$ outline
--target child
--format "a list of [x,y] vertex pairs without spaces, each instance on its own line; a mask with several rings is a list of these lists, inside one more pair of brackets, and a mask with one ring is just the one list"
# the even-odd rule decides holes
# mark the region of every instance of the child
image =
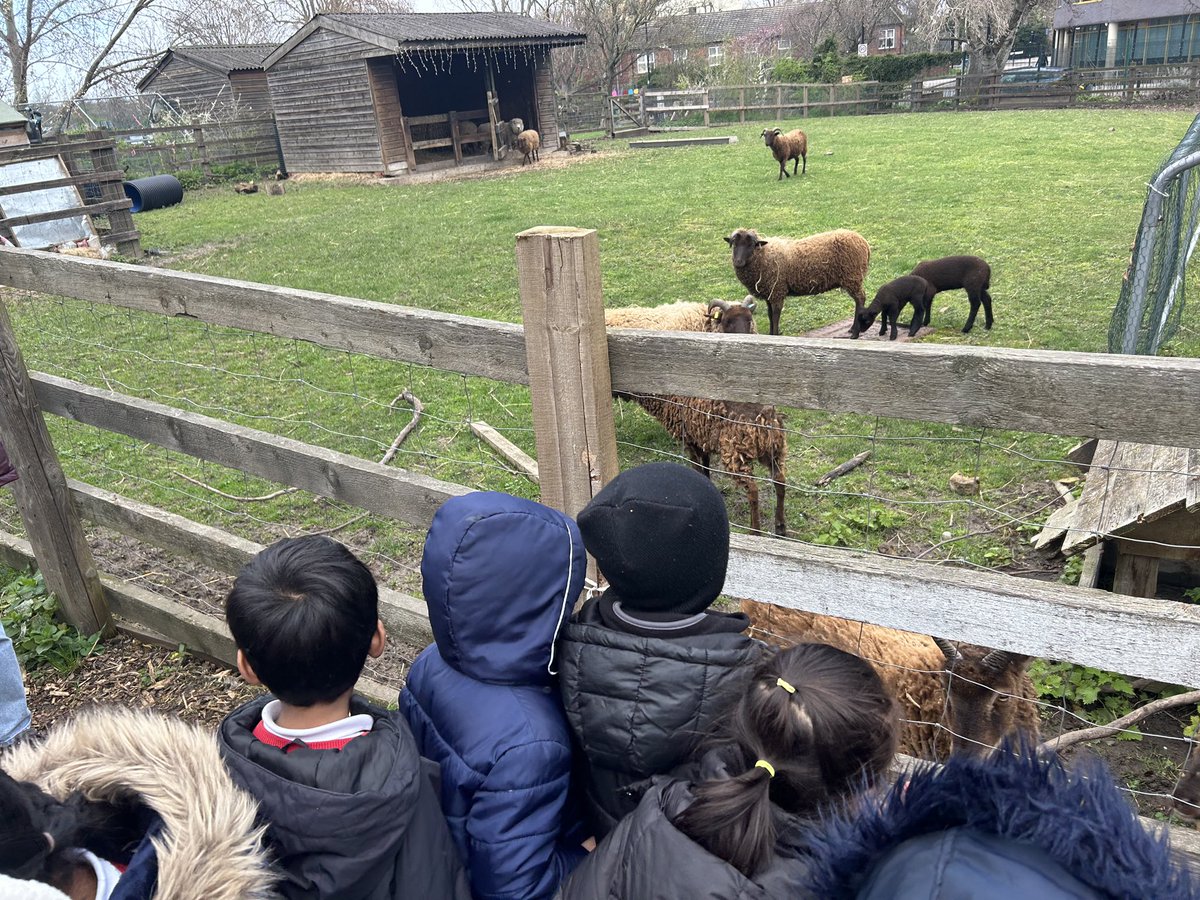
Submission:
[[497,898],[547,899],[584,855],[582,832],[570,798],[571,741],[554,681],[554,641],[583,584],[586,560],[578,529],[569,517],[534,502],[499,493],[481,492],[449,499],[435,515],[425,543],[421,567],[424,594],[436,643],[425,649],[412,666],[399,702],[423,753],[442,764],[442,807],[465,859],[475,900]]
[[861,658],[824,644],[803,644],[780,651],[760,665],[722,730],[721,741],[700,759],[698,782],[657,778],[632,815],[622,820],[563,887],[562,900],[634,900],[665,895],[660,886],[670,884],[669,896],[735,900],[748,897],[804,897],[796,888],[808,870],[804,859],[790,849],[821,807],[849,795],[885,772],[895,748],[897,722],[891,698],[874,669]]
[[764,647],[744,633],[750,625],[747,616],[708,610],[723,588],[729,551],[729,523],[722,496],[707,478],[685,467],[669,463],[652,463],[623,472],[594,497],[577,518],[584,542],[610,586],[603,596],[588,601],[564,628],[560,643],[562,691],[567,717],[583,755],[584,783],[591,829],[598,839],[637,806],[636,785],[653,775],[669,773],[686,760],[742,692]]
[[42,885],[53,885],[73,900],[149,900],[154,897],[176,900],[265,900],[279,896],[273,890],[277,878],[266,860],[252,798],[235,786],[222,765],[216,741],[208,729],[148,711],[102,706],[87,709],[53,725],[41,740],[26,740],[2,753],[0,777],[0,874],[15,881],[7,895],[0,887],[0,897],[38,897]]
[[377,586],[371,573],[345,546],[322,536],[281,540],[257,555],[240,572],[226,601],[226,618],[238,650],[238,669],[249,684],[263,684],[274,694],[247,703],[224,719],[219,732],[220,747],[234,779],[259,801],[274,854],[287,878],[279,889],[286,898],[470,898],[462,867],[411,733],[401,718],[352,695],[367,656],[379,657],[386,637],[377,612]]

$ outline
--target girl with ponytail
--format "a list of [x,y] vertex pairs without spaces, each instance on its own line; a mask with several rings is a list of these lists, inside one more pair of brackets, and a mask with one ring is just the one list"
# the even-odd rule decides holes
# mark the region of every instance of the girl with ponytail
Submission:
[[567,900],[675,897],[731,898],[754,897],[794,897],[808,865],[798,855],[777,853],[779,847],[797,844],[806,826],[822,810],[874,782],[886,769],[894,753],[897,727],[893,701],[872,667],[858,657],[824,644],[803,644],[779,651],[760,664],[741,698],[723,718],[726,726],[690,768],[691,778],[655,778],[634,813],[626,817],[564,884],[559,896]]

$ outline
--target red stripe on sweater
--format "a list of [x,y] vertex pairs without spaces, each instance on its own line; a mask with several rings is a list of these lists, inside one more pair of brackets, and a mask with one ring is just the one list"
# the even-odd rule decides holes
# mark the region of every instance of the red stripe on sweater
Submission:
[[261,720],[253,731],[253,736],[261,742],[289,753],[298,748],[302,747],[314,750],[340,750],[357,737],[368,732],[364,731],[347,738],[325,741],[307,742],[280,737],[270,732]]

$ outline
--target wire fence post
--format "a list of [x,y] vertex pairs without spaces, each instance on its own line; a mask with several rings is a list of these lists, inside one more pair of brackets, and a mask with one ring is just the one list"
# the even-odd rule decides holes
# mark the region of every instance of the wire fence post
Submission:
[[542,502],[573,516],[618,472],[608,352],[601,287],[598,237],[594,229],[542,226],[517,234],[516,250]]
[[65,620],[87,634],[102,632],[106,637],[114,632],[105,593],[41,412],[4,303],[0,301],[0,433],[20,478],[12,484],[27,534],[48,589],[58,597]]

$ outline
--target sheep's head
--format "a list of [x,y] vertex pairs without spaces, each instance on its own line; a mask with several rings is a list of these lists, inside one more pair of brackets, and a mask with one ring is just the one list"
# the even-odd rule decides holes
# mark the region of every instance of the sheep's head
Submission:
[[955,647],[950,641],[934,637],[935,642],[945,657],[947,717],[952,733],[952,751],[978,756],[986,753],[1005,737],[1023,729],[1036,732],[1038,719],[1036,706],[1030,699],[1033,690],[1024,683],[1028,680],[1027,668],[1032,658],[1020,654],[964,644]]
[[772,147],[776,137],[781,136],[783,132],[781,128],[776,128],[772,129],[764,129],[761,136],[764,140],[765,146]]
[[857,338],[860,333],[869,329],[872,325],[878,316],[879,311],[869,308],[865,308],[856,312],[855,321],[851,331],[852,337]]
[[1200,748],[1192,746],[1190,757],[1173,791],[1173,804],[1174,812],[1188,819],[1200,819]]
[[755,230],[749,229],[739,229],[723,239],[732,247],[732,260],[735,268],[743,268],[748,264],[756,251],[767,244],[767,240],[760,238]]
[[756,305],[751,296],[740,302],[730,303],[716,298],[710,302],[707,313],[707,317],[712,323],[712,330],[721,333],[744,334],[757,333],[753,316]]
[[517,117],[510,120],[509,125],[513,135],[517,135],[525,130],[523,119]]

